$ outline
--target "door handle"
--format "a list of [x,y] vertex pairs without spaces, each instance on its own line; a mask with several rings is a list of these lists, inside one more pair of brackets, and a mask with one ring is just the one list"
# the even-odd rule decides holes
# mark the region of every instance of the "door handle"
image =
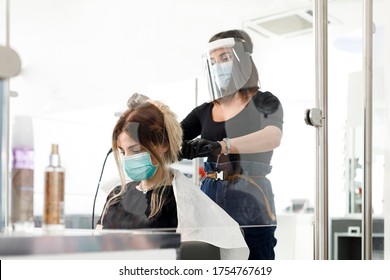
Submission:
[[313,108],[311,109],[306,109],[304,119],[306,124],[309,125],[316,127],[322,127],[322,119],[323,119],[321,110],[317,108]]

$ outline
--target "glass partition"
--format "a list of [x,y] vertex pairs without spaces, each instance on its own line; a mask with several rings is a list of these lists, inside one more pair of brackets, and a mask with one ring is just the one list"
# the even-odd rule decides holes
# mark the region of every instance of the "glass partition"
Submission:
[[[260,90],[274,93],[280,101],[284,112],[283,135],[281,146],[275,149],[271,160],[272,172],[268,170],[254,176],[267,177],[273,185],[265,191],[265,178],[242,178],[242,188],[233,193],[233,207],[242,210],[250,222],[241,222],[241,226],[250,232],[263,227],[276,228],[276,259],[312,259],[312,232],[315,180],[314,131],[306,126],[303,119],[304,110],[314,105],[314,61],[311,0],[274,6],[272,2],[246,1],[245,6],[239,1],[196,1],[192,3],[180,1],[145,1],[136,5],[123,1],[68,1],[55,4],[44,0],[37,1],[13,0],[11,4],[11,44],[19,53],[23,62],[23,72],[11,82],[12,90],[18,93],[18,97],[11,100],[11,116],[30,115],[34,120],[35,160],[34,210],[38,226],[43,207],[44,168],[47,166],[51,143],[58,143],[61,151],[62,164],[66,169],[65,211],[69,226],[89,228],[91,223],[85,220],[92,212],[92,204],[103,162],[111,143],[111,134],[118,117],[126,108],[126,102],[132,93],[138,92],[167,103],[181,120],[196,106],[209,101],[208,89],[202,70],[201,58],[212,35],[225,29],[242,28],[252,37],[254,47],[252,57],[258,69],[261,86]],[[107,195],[119,182],[114,159],[110,154],[102,177],[95,210],[97,216],[101,213]],[[198,159],[193,167],[184,161],[174,166],[190,177],[205,176],[203,168],[204,159]],[[264,209],[246,207],[252,197],[245,194],[253,189],[258,190],[256,199],[264,203]],[[225,14],[233,14],[237,16],[226,18]],[[240,128],[245,128],[246,123],[239,123]],[[256,220],[259,215],[266,218]],[[232,133],[226,137],[235,138]],[[84,222],[77,222],[82,217]]]
[[[363,34],[363,12],[364,6],[362,1],[334,1],[329,3],[329,116],[329,201],[330,223],[329,241],[331,259],[362,259],[363,221],[364,157],[364,140],[367,124],[365,120],[365,110]],[[373,1],[375,31],[373,35],[373,98],[372,173],[372,210],[373,216],[372,247],[372,259],[384,259],[384,221],[383,217],[384,197],[384,167],[385,145],[384,140],[386,112],[388,106],[385,99],[384,74],[384,12],[384,1]],[[345,8],[349,11],[348,15],[341,13]],[[337,15],[337,21],[332,19],[332,15]]]
[[[91,228],[90,218],[96,186],[100,187],[97,198],[95,213],[100,215],[109,192],[119,184],[118,173],[113,156],[109,155],[100,184],[98,182],[104,158],[111,145],[111,134],[119,116],[127,109],[126,102],[133,93],[137,92],[166,103],[177,115],[180,122],[197,106],[210,101],[207,82],[203,73],[201,56],[205,52],[209,38],[216,33],[228,29],[244,29],[250,36],[254,45],[252,57],[258,69],[261,91],[273,93],[281,102],[283,109],[283,135],[280,146],[274,149],[270,165],[273,169],[254,176],[266,176],[272,184],[268,196],[264,195],[264,178],[250,179],[249,169],[231,174],[245,175],[239,189],[232,193],[232,207],[241,210],[250,221],[239,221],[242,229],[276,228],[275,259],[313,260],[313,230],[316,181],[315,130],[304,123],[304,111],[315,106],[315,85],[313,15],[313,1],[261,1],[255,0],[243,1],[143,1],[135,5],[127,1],[64,1],[60,3],[43,0],[12,0],[10,17],[11,45],[20,55],[23,65],[21,74],[10,82],[11,89],[19,94],[11,100],[11,119],[19,114],[33,117],[35,144],[34,212],[38,221],[43,209],[44,173],[52,143],[59,144],[66,173],[65,210],[69,227]],[[329,250],[331,259],[356,258],[344,252],[356,244],[354,237],[360,237],[363,140],[362,41],[362,1],[329,1],[329,209],[330,215]],[[388,173],[384,170],[387,161],[388,119],[388,101],[385,93],[387,72],[384,48],[385,27],[383,20],[384,1],[374,1],[376,31],[374,37],[374,147],[373,168],[374,258],[383,259],[383,233],[384,194]],[[199,188],[208,170],[204,170],[206,157],[174,163],[173,167],[192,179],[192,183]],[[259,190],[257,199],[264,203],[265,209],[249,209],[251,188]],[[243,130],[252,119],[238,124]],[[268,206],[264,196],[273,199]],[[233,138],[237,135],[227,133],[226,137]],[[256,220],[260,216],[268,218]]]

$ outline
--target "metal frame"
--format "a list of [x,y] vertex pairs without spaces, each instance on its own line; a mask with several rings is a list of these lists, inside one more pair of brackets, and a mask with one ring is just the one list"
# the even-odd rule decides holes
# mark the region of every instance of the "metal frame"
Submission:
[[[4,231],[9,224],[9,199],[10,195],[9,184],[9,114],[9,85],[8,80],[4,79],[0,79],[0,114],[1,118],[0,127],[1,136],[0,143],[1,154],[0,171],[0,232]],[[5,3],[5,32],[5,43],[8,48],[9,46],[9,39],[10,35],[9,29],[9,25],[10,5],[9,0],[6,0]]]
[[364,103],[364,175],[362,214],[363,212],[362,227],[363,235],[362,254],[364,260],[372,260],[372,231],[373,227],[372,222],[372,106],[373,84],[373,33],[374,29],[373,16],[373,0],[364,0],[363,19],[364,28],[363,37],[363,60],[364,82],[364,94],[365,98]]
[[0,185],[0,232],[4,231],[4,230],[8,224],[8,206],[9,188],[8,190],[9,182],[9,175],[8,177],[9,168],[8,164],[9,160],[8,149],[9,141],[8,137],[9,133],[8,121],[9,111],[8,96],[7,91],[8,83],[4,80],[0,80],[0,117],[1,115],[0,128],[1,135],[0,144],[1,153],[0,172],[0,176],[1,180]]
[[314,259],[321,260],[329,260],[328,231],[328,168],[328,82],[328,5],[327,0],[317,0],[315,3],[314,11],[315,49],[316,107],[321,109],[322,115],[322,119],[321,126],[317,126],[316,143],[316,201],[314,247]]

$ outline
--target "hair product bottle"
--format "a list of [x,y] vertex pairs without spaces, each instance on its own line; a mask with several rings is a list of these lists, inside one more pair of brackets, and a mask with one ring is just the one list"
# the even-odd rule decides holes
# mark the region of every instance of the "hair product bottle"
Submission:
[[65,228],[64,205],[64,192],[65,172],[64,168],[61,167],[59,151],[57,144],[52,144],[51,149],[50,159],[50,163],[45,172],[44,206],[43,217],[42,226],[43,224],[43,229],[50,230],[61,230]]
[[13,231],[26,231],[31,230],[34,226],[33,201],[34,203],[34,154],[33,133],[32,118],[25,116],[15,116],[13,125],[12,144],[12,153],[13,157],[12,162],[11,197],[11,220]]

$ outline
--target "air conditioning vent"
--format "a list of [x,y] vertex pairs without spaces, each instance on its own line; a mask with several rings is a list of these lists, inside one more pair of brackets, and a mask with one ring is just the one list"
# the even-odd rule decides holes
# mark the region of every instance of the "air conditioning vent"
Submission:
[[252,30],[258,33],[267,38],[279,38],[296,36],[310,32],[313,28],[313,14],[312,10],[300,10],[298,11],[293,11],[264,17],[250,20],[244,22],[244,27]]

